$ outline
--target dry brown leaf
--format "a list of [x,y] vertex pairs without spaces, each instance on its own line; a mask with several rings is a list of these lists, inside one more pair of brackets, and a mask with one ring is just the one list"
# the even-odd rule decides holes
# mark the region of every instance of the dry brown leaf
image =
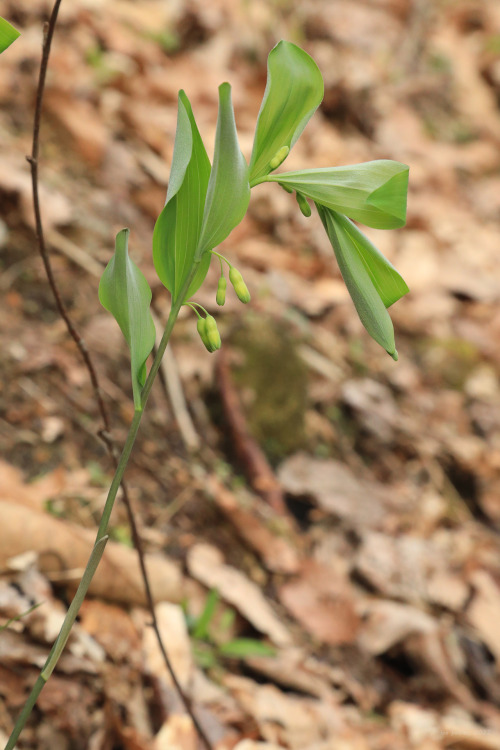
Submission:
[[[10,502],[0,500],[0,515],[2,522],[0,529],[0,567],[8,567],[8,560],[28,550],[35,550],[40,556],[39,566],[50,578],[50,574],[57,574],[58,580],[65,580],[68,585],[76,587],[84,570],[94,542],[95,532],[80,528],[70,523]],[[142,605],[146,601],[136,551],[113,542],[108,542],[103,558],[88,592],[111,601]],[[156,601],[180,601],[183,595],[182,580],[179,568],[163,555],[148,555],[146,559],[153,596]]]
[[[289,574],[297,572],[300,566],[299,555],[297,551],[283,536],[279,536],[270,530],[262,517],[263,513],[257,515],[258,509],[263,510],[261,500],[249,493],[239,493],[238,497],[213,476],[208,476],[206,484],[207,488],[214,501],[234,526],[236,531],[257,553],[267,568],[273,572]],[[251,501],[251,511],[237,500],[243,494],[246,501]],[[269,525],[272,521],[270,516]]]
[[74,147],[82,159],[92,167],[98,167],[104,159],[110,135],[101,115],[88,101],[78,99],[62,92],[48,91],[45,98],[47,108],[66,130],[72,138]]
[[459,747],[465,750],[498,750],[500,747],[500,732],[475,724],[468,717],[454,716],[446,716],[441,719],[441,738],[446,747]]
[[257,722],[262,736],[266,741],[283,744],[292,750],[303,750],[329,738],[330,742],[337,737],[344,727],[339,708],[327,701],[300,698],[284,693],[272,685],[260,685],[246,678],[227,675],[224,679],[224,684],[231,690],[238,701]]
[[425,612],[410,606],[390,601],[378,600],[370,600],[363,608],[363,621],[358,638],[359,645],[370,653],[375,655],[383,653],[396,644],[401,642],[414,633],[434,633],[437,628],[437,622]]
[[285,490],[293,495],[310,496],[314,499],[321,509],[355,525],[359,528],[367,527],[376,527],[383,522],[386,509],[397,502],[393,492],[379,484],[358,478],[350,469],[338,461],[330,459],[316,459],[304,453],[297,453],[282,463],[279,468],[278,477]]
[[[18,199],[24,222],[29,226],[34,227],[34,220],[31,177],[28,169],[21,159],[16,160],[12,157],[4,154],[0,158],[0,195],[14,196]],[[52,230],[56,227],[70,223],[74,217],[74,210],[67,196],[47,186],[42,182],[39,187],[41,208],[43,212],[44,224],[46,231]]]
[[429,710],[416,705],[399,701],[393,701],[389,707],[389,714],[392,726],[399,731],[403,730],[407,736],[411,746],[420,748],[420,744],[429,739],[436,740],[441,739],[442,735],[439,725],[439,718],[434,711]]
[[490,574],[483,570],[476,570],[469,579],[475,590],[473,598],[467,610],[467,620],[475,627],[497,661],[497,668],[500,672],[500,589]]
[[333,568],[313,561],[305,561],[302,567],[301,575],[296,579],[282,586],[279,593],[281,601],[308,632],[316,638],[331,645],[337,645],[351,643],[356,639],[360,623],[354,604],[353,594],[344,578],[338,575]]
[[[181,607],[167,602],[162,602],[155,607],[159,629],[168,655],[176,675],[184,690],[189,690],[193,675],[194,665],[192,656],[191,643],[187,629],[186,620]],[[166,682],[170,686],[174,685],[171,676],[165,665],[164,659],[158,644],[156,635],[152,627],[145,627],[143,633],[143,647],[146,666],[148,671]],[[144,616],[148,619],[148,615]]]
[[125,661],[139,665],[141,646],[139,635],[130,615],[121,608],[93,599],[88,599],[83,602],[80,611],[79,620],[81,627],[101,645],[109,656],[115,663]]
[[192,721],[191,717],[185,714],[181,715],[177,714],[173,714],[163,725],[154,740],[154,750],[197,750],[198,744],[198,738],[197,733]]

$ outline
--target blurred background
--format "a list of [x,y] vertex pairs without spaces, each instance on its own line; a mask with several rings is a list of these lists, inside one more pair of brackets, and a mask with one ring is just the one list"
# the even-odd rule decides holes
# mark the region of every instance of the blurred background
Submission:
[[[113,251],[116,231],[129,226],[131,255],[150,281],[159,326],[168,314],[169,296],[156,277],[151,258],[151,233],[165,198],[174,143],[178,89],[186,90],[210,157],[213,149],[219,83],[230,81],[241,148],[248,160],[266,79],[267,53],[281,38],[298,43],[316,60],[325,80],[325,99],[287,159],[286,170],[394,159],[411,166],[407,228],[395,231],[365,230],[405,278],[411,292],[391,309],[400,361],[395,363],[368,336],[356,315],[318,216],[302,217],[292,196],[269,184],[254,188],[247,216],[221,247],[242,273],[253,297],[246,308],[231,294],[221,310],[214,304],[219,267],[215,263],[196,299],[217,317],[223,341],[222,352],[209,356],[198,339],[194,314],[184,310],[160,382],[155,386],[128,474],[131,494],[154,572],[165,631],[180,655],[177,665],[216,747],[253,750],[261,740],[299,750],[500,748],[500,551],[500,306],[500,4],[495,0],[162,0],[63,0],[48,70],[41,138],[40,177],[46,237],[62,298],[94,358],[119,445],[132,415],[128,352],[116,323],[97,302],[98,279]],[[82,568],[111,477],[109,461],[97,433],[101,425],[87,374],[57,312],[36,247],[28,162],[43,26],[51,6],[43,0],[3,0],[0,11],[22,34],[0,58],[0,453],[0,625],[43,599],[45,605],[0,633],[0,737],[8,731]],[[99,575],[62,673],[50,682],[26,739],[26,747],[79,748],[196,748],[196,739],[182,718],[150,635],[124,509],[118,506],[113,517],[114,564]],[[220,598],[207,632],[192,630],[213,588]],[[244,636],[251,644],[229,659],[223,647]],[[273,647],[274,657],[259,654],[262,647]]]

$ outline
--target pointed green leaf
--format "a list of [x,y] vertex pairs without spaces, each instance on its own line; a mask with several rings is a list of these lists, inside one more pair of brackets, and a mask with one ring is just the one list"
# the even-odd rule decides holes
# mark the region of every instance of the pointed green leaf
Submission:
[[231,87],[227,82],[219,86],[219,109],[216,133],[213,164],[207,191],[202,227],[196,254],[198,258],[222,242],[242,219],[246,212],[250,197],[250,188],[248,178],[248,167],[239,146],[231,98]]
[[280,153],[285,153],[284,147],[291,149],[322,100],[324,92],[323,80],[318,67],[312,58],[301,48],[289,42],[281,41],[271,51],[268,57],[268,72],[266,88],[258,117],[250,165],[250,178],[252,182],[268,174],[273,168],[270,163]]
[[409,166],[390,160],[378,160],[350,166],[313,169],[269,175],[268,180],[277,182],[285,188],[297,190],[317,203],[346,215],[355,220],[374,228],[387,229],[402,227],[406,222],[406,210]]
[[249,638],[236,638],[220,645],[218,649],[221,656],[228,658],[241,659],[256,657],[272,657],[276,655],[276,649],[270,645],[264,642]]
[[102,275],[99,286],[99,298],[102,305],[115,317],[130,348],[133,393],[136,410],[141,408],[141,391],[146,379],[146,360],[152,350],[155,340],[155,329],[150,310],[151,290],[143,274],[128,256],[128,243],[129,229],[124,229],[117,234],[114,255]]
[[[165,206],[157,220],[153,235],[153,259],[159,278],[171,293],[174,301],[179,294],[192,267],[200,234],[210,174],[210,162],[197,127],[189,100],[184,92],[180,90],[178,102],[178,118],[171,172]],[[197,290],[205,278],[210,262],[210,254],[200,261],[198,272],[189,289],[186,299]]]
[[20,32],[16,29],[7,21],[4,18],[0,17],[0,53],[6,49],[20,36]]
[[351,225],[345,217],[317,203],[318,211],[335,253],[339,267],[360,319],[370,336],[386,350],[396,360],[398,355],[395,346],[393,325],[383,300],[378,291],[380,279],[374,285],[373,276],[367,269],[366,254],[360,252],[358,244],[354,241],[350,229]]
[[338,214],[337,220],[344,230],[348,234],[359,254],[374,285],[386,308],[390,306],[410,291],[407,284],[395,268],[357,226],[345,216]]

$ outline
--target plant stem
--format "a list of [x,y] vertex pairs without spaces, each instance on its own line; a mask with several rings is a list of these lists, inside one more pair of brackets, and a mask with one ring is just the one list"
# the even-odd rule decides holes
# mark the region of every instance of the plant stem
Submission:
[[222,271],[222,261],[226,262],[229,268],[232,268],[232,264],[230,262],[226,257],[212,249],[211,254],[216,256],[220,259],[221,263],[221,273]]
[[255,179],[251,182],[250,183],[250,188],[252,188],[259,184],[271,181],[269,178],[269,174],[260,178]]
[[[39,695],[55,667],[67,641],[71,630],[103,553],[107,538],[106,534],[117,493],[121,483],[138,431],[145,407],[182,304],[199,265],[195,262],[178,297],[172,304],[168,320],[159,346],[141,395],[141,408],[135,411],[129,430],[107,497],[96,537],[96,541],[89,558],[84,574],[62,625],[61,629],[44,666],[17,721],[4,750],[14,750],[16,742],[27,721]],[[190,711],[194,723],[206,746],[210,748],[209,742]]]
[[[57,308],[66,325],[69,334],[74,341],[81,355],[88,372],[102,422],[102,426],[97,433],[103,440],[116,471],[118,467],[115,446],[111,436],[111,427],[94,364],[86,345],[70,316],[58,288],[45,242],[39,196],[38,179],[40,132],[45,83],[52,41],[54,35],[61,0],[55,0],[49,21],[44,25],[44,36],[36,99],[33,129],[32,152],[27,158],[31,169],[33,202],[35,218],[35,228],[40,253]],[[163,643],[157,619],[145,561],[145,554],[125,482],[121,481],[122,495],[131,529],[133,542],[137,552],[148,606],[151,614],[152,623],[166,667],[170,674],[182,701],[206,747],[210,750],[210,743],[193,712],[190,701],[179,683]],[[31,705],[27,704],[23,711],[28,717],[36,698],[35,694]]]

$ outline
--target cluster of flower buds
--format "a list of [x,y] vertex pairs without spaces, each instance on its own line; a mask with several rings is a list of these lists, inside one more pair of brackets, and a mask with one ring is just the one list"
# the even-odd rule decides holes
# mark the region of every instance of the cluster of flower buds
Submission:
[[211,353],[221,348],[221,340],[215,319],[211,315],[207,314],[205,318],[198,316],[197,329],[203,343],[208,351]]
[[[207,350],[212,353],[221,347],[221,340],[215,319],[202,307],[197,303],[188,303],[195,311],[198,317],[197,324],[197,329],[201,339]],[[221,265],[221,275],[218,282],[216,297],[216,301],[219,306],[224,305],[226,296],[227,282],[223,272],[223,260],[229,265],[229,279],[240,301],[247,304],[250,300],[250,293],[246,285],[240,272],[235,268],[222,256],[217,253],[214,253],[220,257]],[[205,318],[201,316],[196,308],[200,307],[205,314]]]

